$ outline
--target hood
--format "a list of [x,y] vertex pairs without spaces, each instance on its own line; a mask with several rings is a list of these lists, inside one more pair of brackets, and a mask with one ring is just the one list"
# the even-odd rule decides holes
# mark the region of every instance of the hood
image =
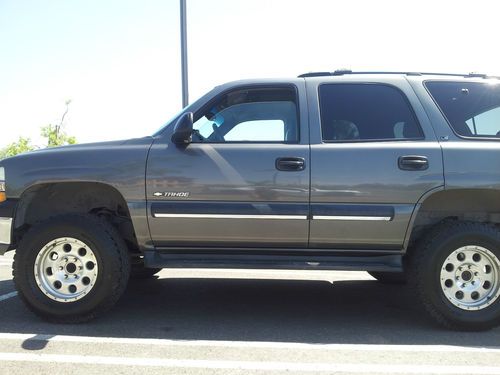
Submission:
[[88,151],[110,148],[123,145],[132,144],[142,143],[142,141],[146,139],[150,139],[152,137],[144,137],[142,138],[137,138],[121,140],[87,143],[68,145],[46,148],[39,149],[27,152],[14,156],[1,160],[0,159],[0,163],[9,160],[13,159],[26,158],[36,157],[39,155],[51,154],[56,153],[63,153],[84,150],[90,150]]
[[37,184],[50,183],[83,181],[102,182],[119,180],[125,182],[131,180],[133,176],[144,176],[148,151],[153,141],[153,137],[142,138],[64,146],[32,151],[9,158],[0,161],[0,166],[5,167],[7,196],[16,197],[29,187]]

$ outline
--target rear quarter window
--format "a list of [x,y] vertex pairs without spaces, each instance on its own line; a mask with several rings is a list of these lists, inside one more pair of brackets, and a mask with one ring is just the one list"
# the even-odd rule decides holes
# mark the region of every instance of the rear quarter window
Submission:
[[472,82],[455,82],[429,81],[424,84],[428,91],[446,118],[456,134],[463,137],[480,138],[491,138],[500,139],[500,84],[496,84]]

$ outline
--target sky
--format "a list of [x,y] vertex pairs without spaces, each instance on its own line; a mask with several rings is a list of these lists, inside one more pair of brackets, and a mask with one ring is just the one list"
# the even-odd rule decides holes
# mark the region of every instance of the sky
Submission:
[[[66,99],[71,101],[65,123],[66,131],[80,142],[120,139],[150,135],[181,109],[181,98],[179,0],[0,0],[0,149],[21,136],[30,137],[35,144],[41,145],[40,126],[58,122],[63,113]],[[357,70],[476,72],[500,75],[500,52],[498,36],[500,2],[493,0],[456,1],[320,0],[187,0],[189,82],[190,102],[217,85],[229,81],[248,78],[291,77],[310,71],[331,71],[342,68]]]

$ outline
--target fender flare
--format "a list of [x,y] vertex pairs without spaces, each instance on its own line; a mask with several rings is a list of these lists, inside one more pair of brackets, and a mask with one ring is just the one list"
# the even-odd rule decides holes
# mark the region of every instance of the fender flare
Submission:
[[445,190],[445,186],[441,185],[430,190],[423,194],[419,199],[416,204],[414,208],[407,227],[403,244],[403,254],[406,254],[407,250],[411,237],[413,233],[414,225],[420,211],[422,205],[428,198],[436,193],[440,192]]

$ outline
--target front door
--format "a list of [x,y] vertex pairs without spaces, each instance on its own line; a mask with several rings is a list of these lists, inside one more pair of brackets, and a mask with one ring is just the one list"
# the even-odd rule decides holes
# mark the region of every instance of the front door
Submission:
[[409,222],[418,201],[427,192],[444,184],[441,150],[430,124],[417,98],[406,82],[396,79],[391,83],[366,83],[354,80],[349,82],[346,78],[334,79],[321,83],[313,80],[308,88],[310,103],[319,101],[319,105],[313,107],[311,132],[311,216],[310,246],[352,250],[402,250]]
[[150,152],[147,169],[147,192],[150,229],[154,244],[158,247],[214,247],[218,248],[285,247],[306,247],[308,242],[309,178],[309,151],[307,125],[307,116],[298,114],[305,113],[305,100],[300,100],[304,87],[292,84],[261,87],[237,87],[221,93],[200,107],[194,114],[194,128],[193,141],[185,147],[176,146],[170,142],[171,132],[156,141]]

